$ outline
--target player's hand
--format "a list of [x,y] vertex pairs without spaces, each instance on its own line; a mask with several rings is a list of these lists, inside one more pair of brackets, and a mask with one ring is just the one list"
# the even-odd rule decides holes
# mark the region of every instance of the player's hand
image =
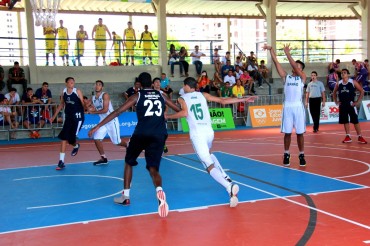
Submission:
[[245,101],[246,102],[251,103],[255,101],[258,97],[256,96],[249,96],[251,97],[247,97]]
[[88,136],[91,138],[93,135],[99,128],[100,127],[96,126],[94,127],[88,132]]
[[290,44],[284,44],[283,49],[286,54],[290,52],[291,49]]
[[266,45],[268,44],[263,44],[265,45],[261,48],[264,50],[271,50],[272,48],[273,47]]

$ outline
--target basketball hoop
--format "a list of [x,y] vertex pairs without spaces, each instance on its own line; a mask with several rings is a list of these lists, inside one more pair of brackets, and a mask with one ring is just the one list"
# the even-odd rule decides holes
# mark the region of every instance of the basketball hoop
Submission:
[[44,0],[30,0],[32,8],[32,12],[34,13],[35,21],[35,25],[37,26],[50,27],[55,28],[56,26],[55,18],[59,8],[60,0],[46,0],[46,6],[44,6]]

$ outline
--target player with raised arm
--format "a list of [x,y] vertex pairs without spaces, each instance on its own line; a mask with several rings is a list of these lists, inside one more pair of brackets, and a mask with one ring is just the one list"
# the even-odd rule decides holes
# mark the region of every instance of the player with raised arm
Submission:
[[166,104],[176,111],[180,110],[172,101],[162,96],[160,92],[151,88],[152,86],[151,74],[144,72],[139,75],[138,79],[141,83],[143,88],[142,90],[128,98],[126,102],[117,109],[111,113],[88,133],[90,137],[103,126],[136,104],[136,110],[138,121],[133,134],[128,145],[125,158],[124,177],[124,189],[121,196],[114,198],[114,203],[125,205],[130,205],[130,189],[133,172],[133,167],[138,164],[137,159],[141,152],[145,150],[146,167],[151,177],[156,190],[156,195],[159,202],[158,212],[161,217],[166,217],[169,210],[165,194],[162,187],[162,179],[159,173],[160,163],[167,134],[164,115]]
[[238,203],[237,195],[239,191],[239,186],[233,182],[223,169],[217,158],[210,151],[214,137],[214,132],[211,124],[211,120],[207,102],[211,101],[223,104],[229,104],[243,102],[253,102],[256,97],[236,98],[224,98],[216,97],[204,92],[202,93],[196,91],[198,81],[191,77],[189,77],[184,80],[184,87],[185,94],[181,96],[178,100],[181,106],[181,111],[174,114],[166,115],[166,119],[175,119],[185,117],[189,125],[189,133],[192,144],[195,151],[208,173],[219,183],[224,186],[230,196],[230,207],[236,207]]

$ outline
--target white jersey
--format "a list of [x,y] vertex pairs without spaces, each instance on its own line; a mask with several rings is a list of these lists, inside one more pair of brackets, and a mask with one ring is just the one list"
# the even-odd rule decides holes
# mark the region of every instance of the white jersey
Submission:
[[[97,99],[96,96],[93,96],[92,99],[93,104],[96,110],[102,110],[104,106],[104,102],[103,95],[106,93],[104,92],[103,91]],[[111,101],[109,101],[109,105],[108,110],[106,113],[99,114],[100,119],[102,120],[107,117],[110,113],[114,111],[113,107],[111,103]]]
[[206,99],[205,98],[202,94],[201,92],[193,92],[189,93],[185,93],[181,98],[183,98],[187,106],[188,110],[188,115],[186,118],[189,125],[189,131],[191,135],[194,130],[195,132],[199,129],[202,129],[202,132],[205,128],[207,129],[208,128],[213,131],[211,123],[211,120]]
[[285,81],[284,87],[285,103],[286,105],[293,103],[297,103],[302,102],[303,94],[304,83],[302,81],[301,77],[297,76],[287,75]]

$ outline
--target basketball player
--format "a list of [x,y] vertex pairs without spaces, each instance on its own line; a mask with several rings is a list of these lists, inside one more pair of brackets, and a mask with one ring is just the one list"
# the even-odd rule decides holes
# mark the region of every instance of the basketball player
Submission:
[[67,142],[73,146],[71,156],[76,156],[78,152],[80,145],[76,141],[76,137],[82,126],[84,121],[84,107],[83,96],[82,92],[78,89],[74,87],[76,81],[71,77],[65,78],[66,88],[62,91],[60,104],[57,108],[55,112],[50,121],[53,122],[62,108],[64,108],[65,118],[64,124],[62,129],[58,136],[59,139],[61,139],[60,158],[56,170],[61,170],[65,168],[64,160]]
[[151,42],[153,42],[154,46],[157,47],[152,36],[152,33],[148,31],[148,25],[143,26],[145,30],[146,31],[142,32],[140,40],[139,48],[141,48],[141,44],[143,40],[143,64],[146,64],[146,57],[148,57],[150,61],[150,65],[153,65],[152,61],[151,50]]
[[78,66],[82,66],[80,58],[83,56],[84,52],[84,46],[85,40],[89,39],[88,38],[88,35],[86,31],[85,32],[84,27],[83,25],[79,25],[79,29],[76,33],[76,40],[77,40],[75,48],[75,56],[77,57],[78,65]]
[[128,61],[130,55],[131,58],[131,65],[134,66],[134,49],[136,45],[136,38],[135,31],[132,27],[132,24],[130,20],[127,24],[128,26],[129,27],[125,29],[123,33],[124,46],[126,47],[126,66],[128,66]]
[[46,66],[50,65],[49,64],[49,54],[52,54],[53,58],[53,63],[54,67],[56,65],[55,60],[55,36],[56,30],[52,27],[44,27],[43,30],[43,32],[45,36],[45,42],[46,60]]
[[284,133],[284,153],[283,162],[284,166],[290,166],[290,154],[289,150],[291,142],[291,135],[294,127],[296,133],[299,152],[299,161],[301,168],[307,164],[304,156],[304,138],[303,134],[306,130],[305,120],[306,122],[305,109],[302,101],[304,84],[306,80],[306,75],[303,71],[305,64],[299,60],[294,61],[290,53],[291,49],[289,44],[284,45],[284,51],[293,70],[291,76],[286,72],[278,61],[276,54],[273,48],[265,44],[263,48],[265,50],[269,50],[273,61],[278,72],[283,82],[284,86],[285,101],[284,101],[282,122],[281,127],[281,132]]
[[[364,90],[360,84],[355,80],[349,78],[349,73],[348,69],[342,69],[341,73],[342,79],[336,85],[333,92],[333,97],[334,101],[339,107],[339,124],[343,124],[345,130],[346,136],[342,143],[351,143],[352,141],[350,136],[349,123],[351,123],[354,125],[356,132],[358,136],[358,142],[362,144],[367,144],[367,141],[363,138],[361,134],[361,130],[358,119],[356,108],[361,102],[364,95]],[[357,100],[355,100],[356,90],[360,92]],[[339,97],[339,100],[336,98]]]
[[130,188],[133,172],[133,167],[138,164],[137,159],[141,152],[145,150],[146,167],[151,177],[156,190],[156,195],[159,202],[158,212],[161,217],[166,217],[169,209],[166,201],[166,197],[162,187],[162,179],[159,172],[161,158],[167,134],[164,115],[165,103],[176,111],[180,109],[171,101],[162,96],[160,92],[151,88],[152,84],[151,75],[143,71],[138,78],[144,89],[133,95],[122,105],[110,114],[92,129],[87,133],[90,137],[103,126],[112,120],[120,114],[136,104],[136,110],[138,121],[133,134],[128,145],[125,158],[124,179],[124,189],[122,195],[114,199],[115,204],[130,205]]
[[184,87],[185,94],[178,99],[181,106],[181,111],[170,115],[166,115],[166,119],[175,119],[185,117],[189,125],[189,133],[192,144],[195,151],[208,173],[219,183],[225,188],[230,196],[230,207],[236,207],[238,203],[237,195],[239,191],[239,186],[231,181],[230,177],[226,174],[215,155],[211,154],[210,150],[214,137],[214,132],[212,127],[210,115],[207,102],[211,101],[223,104],[229,104],[241,102],[253,102],[256,97],[240,98],[222,98],[213,96],[207,93],[196,92],[197,84],[197,80],[191,77],[189,77],[184,80]]
[[[94,26],[93,30],[92,31],[92,37],[95,41],[96,61],[96,66],[98,66],[98,59],[100,55],[100,53],[103,59],[103,65],[105,66],[107,65],[105,60],[106,48],[106,33],[108,33],[110,41],[112,38],[111,34],[110,32],[106,25],[103,24],[103,22],[102,18],[99,18],[98,20],[98,24]],[[96,33],[96,36],[93,35]]]
[[[127,147],[126,143],[120,139],[120,131],[118,118],[114,118],[113,120],[109,122],[105,125],[99,128],[94,134],[93,138],[97,149],[101,157],[98,161],[94,162],[93,165],[99,165],[108,164],[108,160],[105,154],[102,141],[105,137],[108,134],[113,144],[121,146]],[[89,114],[98,114],[101,122],[107,115],[114,111],[112,106],[109,94],[103,91],[104,85],[103,81],[97,80],[95,83],[95,94],[92,98],[93,107],[87,108]]]
[[60,20],[59,23],[60,23],[60,27],[57,28],[56,35],[58,37],[59,55],[61,58],[62,56],[63,66],[69,66],[69,60],[68,47],[70,43],[69,40],[68,29],[63,26],[63,20]]

